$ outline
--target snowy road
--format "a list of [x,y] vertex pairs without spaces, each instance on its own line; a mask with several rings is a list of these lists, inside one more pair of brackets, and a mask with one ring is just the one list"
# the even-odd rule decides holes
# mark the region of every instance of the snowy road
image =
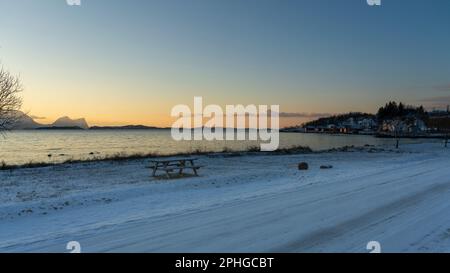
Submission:
[[[308,179],[312,182],[294,186],[292,182],[295,169],[287,171],[283,178],[279,172],[273,173],[278,179],[276,190],[248,196],[200,206],[192,210],[175,210],[170,213],[137,218],[120,223],[91,228],[68,230],[41,240],[32,240],[6,245],[0,250],[8,252],[22,251],[31,252],[62,252],[67,242],[73,240],[79,241],[84,252],[368,252],[365,247],[369,241],[380,241],[383,252],[450,252],[450,157],[447,151],[436,151],[428,154],[379,154],[373,155],[344,153],[337,155],[313,155],[309,158],[313,165],[324,161],[331,162],[339,169],[342,165],[342,170],[334,170],[328,173],[313,173],[300,179]],[[278,167],[294,161],[296,157],[284,156]],[[255,175],[256,180],[273,179],[268,174],[261,176]],[[257,186],[245,187],[238,185],[244,191],[257,190]]]

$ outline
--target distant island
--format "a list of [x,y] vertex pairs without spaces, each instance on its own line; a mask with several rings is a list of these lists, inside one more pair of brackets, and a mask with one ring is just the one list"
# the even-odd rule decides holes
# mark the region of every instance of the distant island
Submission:
[[78,126],[69,126],[65,127],[57,126],[47,126],[35,128],[34,130],[91,130],[95,131],[108,130],[168,130],[171,128],[157,127],[148,126],[140,125],[126,125],[124,126],[95,126],[87,128],[82,128]]
[[72,129],[72,130],[76,129],[80,130],[81,129],[89,129],[89,126],[87,122],[84,118],[76,119],[72,119],[66,116],[57,119],[51,124],[43,124],[36,122],[32,117],[22,112],[18,111],[14,114],[17,116],[14,125],[7,129],[14,130],[30,130],[34,129],[51,130]]
[[30,116],[22,112],[17,111],[17,120],[13,127],[8,129],[15,130],[135,130],[168,129],[168,128],[150,126],[140,125],[111,126],[94,126],[90,127],[87,122],[84,118],[76,119],[72,119],[66,116],[59,118],[51,124],[41,124],[37,122]]
[[139,125],[127,125],[123,126],[94,126],[89,128],[89,130],[148,130],[153,129],[151,130],[158,129],[171,129],[169,128],[158,127]]
[[43,127],[35,128],[35,130],[84,130],[86,129],[76,126],[61,127],[55,126],[51,126],[49,127]]

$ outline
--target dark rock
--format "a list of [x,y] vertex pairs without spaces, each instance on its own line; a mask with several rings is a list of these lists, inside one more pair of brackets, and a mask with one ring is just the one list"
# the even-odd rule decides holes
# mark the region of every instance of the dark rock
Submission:
[[308,170],[309,168],[309,167],[308,163],[304,162],[303,162],[299,164],[298,167],[299,170]]

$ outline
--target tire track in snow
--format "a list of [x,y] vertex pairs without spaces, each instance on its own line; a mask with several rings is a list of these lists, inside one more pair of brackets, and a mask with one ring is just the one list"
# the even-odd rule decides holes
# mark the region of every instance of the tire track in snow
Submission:
[[349,233],[350,231],[364,228],[369,226],[376,221],[380,221],[380,219],[390,219],[396,212],[414,207],[429,198],[433,196],[447,193],[450,189],[450,181],[433,186],[409,196],[379,207],[362,215],[353,218],[331,227],[322,229],[302,237],[295,241],[272,250],[274,252],[306,252],[310,249],[327,243]]

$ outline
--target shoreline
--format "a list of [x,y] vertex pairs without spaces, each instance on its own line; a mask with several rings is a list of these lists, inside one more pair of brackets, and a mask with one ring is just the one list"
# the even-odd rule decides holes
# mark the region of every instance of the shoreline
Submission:
[[440,139],[444,140],[447,138],[449,138],[450,134],[441,133],[428,135],[403,135],[395,136],[391,134],[386,134],[374,132],[374,133],[341,133],[319,132],[312,132],[290,131],[285,131],[281,130],[279,131],[283,133],[298,134],[315,134],[319,135],[338,136],[371,136],[376,138],[399,139]]
[[[237,154],[260,151],[258,141],[239,141],[231,143],[201,141],[181,143],[173,140],[164,133],[143,133],[137,131],[113,134],[86,134],[80,143],[78,133],[69,133],[65,131],[55,135],[51,133],[47,134],[34,133],[30,135],[18,133],[11,134],[0,146],[1,150],[0,169],[5,170],[19,168],[34,168],[66,163],[74,163],[105,160],[125,160],[137,158],[149,158],[173,156],[184,156],[214,153],[232,153]],[[280,148],[286,152],[293,147],[302,146],[308,147],[314,151],[321,151],[335,147],[373,145],[388,145],[394,140],[377,138],[365,135],[340,135],[318,134],[302,134],[280,133]],[[422,139],[405,139],[404,143],[431,141]],[[302,148],[300,152],[306,152]]]
[[71,159],[61,162],[50,163],[46,162],[31,162],[23,164],[8,164],[4,162],[0,162],[0,172],[5,171],[19,169],[31,169],[36,168],[57,166],[70,164],[91,163],[114,161],[126,161],[144,159],[166,158],[177,157],[209,156],[215,155],[222,156],[228,156],[233,157],[251,155],[270,155],[297,154],[301,154],[314,153],[314,151],[308,147],[300,146],[293,146],[295,147],[281,149],[271,152],[266,152],[260,151],[258,147],[252,147],[246,150],[240,151],[235,151],[228,149],[224,149],[221,151],[196,151],[192,152],[168,154],[148,153],[137,153],[133,154],[119,153],[111,155],[107,155],[102,157],[96,157],[89,159]]
[[236,151],[225,149],[222,151],[202,151],[182,153],[167,154],[149,153],[143,153],[129,154],[121,153],[88,159],[71,159],[61,162],[31,162],[23,164],[8,164],[4,162],[0,162],[0,171],[9,171],[21,169],[32,169],[50,167],[62,166],[70,164],[80,164],[104,162],[116,162],[136,160],[181,157],[210,156],[235,157],[248,156],[267,156],[290,155],[312,154],[316,154],[332,152],[347,152],[351,150],[356,151],[378,152],[383,151],[393,151],[384,146],[379,146],[366,144],[361,146],[349,145],[321,150],[313,150],[309,147],[301,146],[296,146],[288,148],[279,149],[275,151],[271,152],[260,151],[259,148],[255,147],[240,151]]

